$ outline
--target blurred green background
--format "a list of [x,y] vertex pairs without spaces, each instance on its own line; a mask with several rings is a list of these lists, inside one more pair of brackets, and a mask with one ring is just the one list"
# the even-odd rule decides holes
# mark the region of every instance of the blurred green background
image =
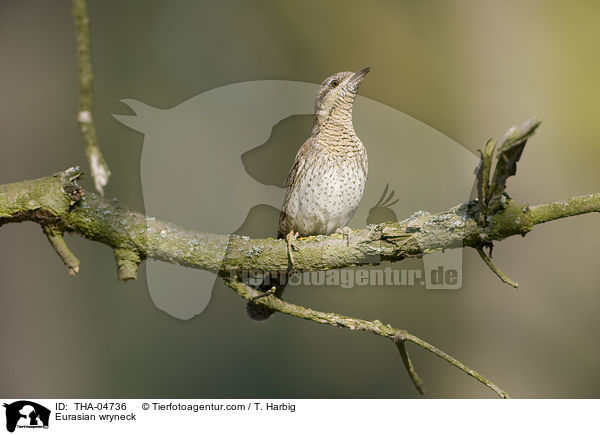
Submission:
[[[296,80],[317,83],[333,72],[371,65],[373,70],[359,92],[413,116],[474,151],[490,136],[500,137],[509,126],[537,115],[545,121],[527,148],[508,191],[517,201],[534,204],[599,191],[600,78],[600,3],[585,1],[328,1],[90,1],[90,11],[96,86],[96,118],[100,143],[114,174],[105,192],[143,211],[139,166],[143,137],[112,119],[111,113],[125,113],[120,98],[135,98],[161,108],[169,108],[201,92],[234,82],[269,79]],[[118,283],[111,249],[70,235],[67,241],[82,263],[81,272],[71,279],[36,224],[6,225],[0,231],[0,397],[331,397],[372,398],[418,397],[392,344],[380,338],[319,325],[280,315],[263,324],[250,323],[243,311],[244,301],[220,283],[205,313],[185,322],[156,309],[148,294],[142,266],[138,282]],[[514,237],[495,246],[495,263],[522,286],[518,291],[502,284],[472,251],[465,251],[463,290],[436,293],[419,288],[308,289],[289,298],[304,305],[390,323],[422,337],[486,375],[516,397],[600,397],[598,312],[600,299],[598,215],[587,215],[541,225],[524,238]],[[0,1],[0,183],[44,176],[85,161],[76,121],[77,93],[74,37],[69,1]],[[459,371],[422,350],[411,346],[414,362],[427,386],[427,397],[494,397],[493,393]]]

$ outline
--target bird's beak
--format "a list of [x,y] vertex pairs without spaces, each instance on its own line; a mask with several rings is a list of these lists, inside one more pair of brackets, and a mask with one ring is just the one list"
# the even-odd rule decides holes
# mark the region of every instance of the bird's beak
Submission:
[[371,67],[367,67],[365,68],[364,68],[359,71],[355,72],[353,78],[352,76],[352,81],[356,81],[360,82],[366,75],[369,71],[370,71]]
[[360,84],[366,75],[370,70],[370,67],[366,67],[354,73],[354,74],[351,78],[348,83],[348,85],[353,92],[356,93]]

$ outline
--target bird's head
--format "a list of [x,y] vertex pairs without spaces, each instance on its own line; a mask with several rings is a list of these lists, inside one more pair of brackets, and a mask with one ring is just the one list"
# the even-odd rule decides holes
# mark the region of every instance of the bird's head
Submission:
[[316,97],[315,104],[316,123],[323,125],[330,119],[338,116],[345,117],[350,116],[351,121],[352,105],[358,92],[359,85],[370,70],[370,66],[356,72],[340,72],[332,75],[323,81]]

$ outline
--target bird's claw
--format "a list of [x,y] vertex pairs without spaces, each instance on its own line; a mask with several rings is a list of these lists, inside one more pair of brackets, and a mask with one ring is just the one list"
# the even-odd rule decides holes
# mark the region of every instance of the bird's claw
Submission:
[[297,239],[299,237],[299,233],[292,230],[291,232],[286,235],[287,247],[288,255],[292,270],[293,269],[295,268],[295,263],[293,253],[294,250],[298,251],[299,247],[294,243]]
[[255,301],[271,295],[275,293],[276,291],[276,287],[274,286],[270,289],[258,295],[251,298],[251,301]]
[[335,233],[341,234],[343,238],[346,238],[347,244],[348,247],[350,243],[350,235],[352,232],[351,228],[347,227],[349,226],[344,226],[346,227],[336,229]]

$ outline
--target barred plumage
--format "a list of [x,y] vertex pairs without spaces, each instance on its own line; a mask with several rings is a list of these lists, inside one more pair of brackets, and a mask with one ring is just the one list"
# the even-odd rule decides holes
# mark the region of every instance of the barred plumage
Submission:
[[[322,83],[316,98],[315,107],[315,118],[311,135],[300,149],[287,179],[285,196],[279,223],[278,237],[282,238],[291,233],[306,236],[321,234],[330,234],[346,226],[356,211],[363,193],[368,171],[368,165],[366,149],[355,133],[352,121],[352,108],[360,83],[371,68],[366,68],[355,73],[349,72],[340,72],[329,77]],[[263,306],[250,302],[247,308],[248,313],[254,320],[264,320],[272,314],[271,310]],[[278,285],[276,293],[278,297],[282,294],[284,285]]]

